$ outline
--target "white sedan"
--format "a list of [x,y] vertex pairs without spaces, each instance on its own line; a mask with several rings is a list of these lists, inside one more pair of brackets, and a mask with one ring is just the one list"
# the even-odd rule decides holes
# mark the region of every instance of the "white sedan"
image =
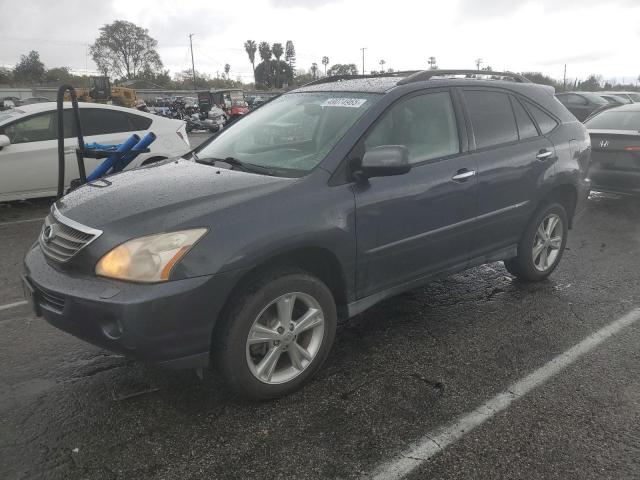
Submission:
[[[56,195],[58,179],[57,126],[56,102],[20,106],[11,110],[0,112],[0,201],[16,200]],[[85,143],[116,144],[122,143],[135,132],[142,138],[147,132],[153,132],[157,138],[150,146],[150,152],[141,154],[128,165],[128,169],[163,159],[184,155],[190,148],[184,121],[166,118],[127,108],[108,105],[79,102],[82,129]],[[79,177],[75,151],[77,142],[71,103],[65,103],[64,119],[65,141],[65,180],[67,187],[71,180]],[[103,160],[85,159],[86,173],[92,172]]]

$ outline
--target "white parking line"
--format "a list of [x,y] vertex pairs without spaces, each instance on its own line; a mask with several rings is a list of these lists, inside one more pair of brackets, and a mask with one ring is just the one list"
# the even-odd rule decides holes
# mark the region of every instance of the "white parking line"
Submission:
[[472,430],[490,419],[497,413],[509,407],[511,403],[547,381],[609,338],[640,319],[640,309],[635,309],[587,337],[579,343],[522,379],[511,385],[508,389],[494,397],[473,411],[464,415],[453,422],[428,433],[395,458],[381,465],[371,474],[366,477],[377,480],[399,479],[404,477],[448,446],[459,440]]
[[29,219],[13,221],[4,222],[0,222],[0,226],[19,224],[24,223],[37,222],[41,222],[44,220],[44,216],[39,218]]
[[27,304],[27,302],[25,301],[19,301],[17,302],[11,303],[3,305],[0,305],[0,311],[5,310],[6,310],[20,306]]

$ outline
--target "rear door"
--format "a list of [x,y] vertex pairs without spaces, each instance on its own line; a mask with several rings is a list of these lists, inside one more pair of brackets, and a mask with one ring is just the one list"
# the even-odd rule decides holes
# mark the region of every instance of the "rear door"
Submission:
[[[96,108],[80,108],[80,114],[85,143],[114,144],[120,144],[127,140],[132,134],[136,133],[141,137],[145,135],[152,122],[149,118],[119,110]],[[65,110],[65,130],[67,158],[68,162],[71,166],[70,173],[75,176],[70,178],[78,178],[79,172],[73,146],[77,146],[76,134],[71,110]],[[103,160],[90,159],[85,160],[85,166],[87,173],[93,171]]]
[[542,133],[533,120],[533,115],[525,106],[524,101],[508,92],[495,89],[469,89],[462,92],[471,126],[470,142],[475,149],[473,156],[478,172],[478,186],[477,209],[475,215],[473,240],[470,249],[470,257],[479,257],[502,249],[517,243],[538,197],[538,189],[546,172],[553,169],[555,158],[554,146]]
[[475,161],[466,151],[466,139],[460,130],[462,113],[454,103],[449,90],[430,91],[401,98],[384,113],[356,148],[359,159],[369,149],[383,145],[403,145],[408,147],[412,169],[405,175],[375,178],[355,185],[357,236],[357,282],[358,296],[362,297],[455,266],[461,268],[466,265],[470,239],[468,224],[474,213],[476,197]]

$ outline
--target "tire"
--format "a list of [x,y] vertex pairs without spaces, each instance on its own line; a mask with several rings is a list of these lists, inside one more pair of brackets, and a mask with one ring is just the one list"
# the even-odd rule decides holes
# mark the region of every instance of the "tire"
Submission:
[[[233,390],[245,397],[256,400],[272,399],[292,393],[309,380],[323,364],[329,354],[335,335],[337,316],[334,298],[325,284],[315,277],[300,269],[275,270],[259,278],[232,299],[220,324],[215,330],[212,345],[213,364]],[[306,316],[305,323],[300,321]]]
[[[565,208],[560,203],[554,202],[545,205],[536,212],[529,222],[517,247],[518,253],[516,257],[503,261],[507,271],[523,281],[530,282],[538,282],[547,278],[556,268],[560,261],[565,248],[568,235],[568,218]],[[551,226],[550,219],[557,221],[556,226],[552,228],[551,235],[544,239],[538,231],[539,227],[543,227],[546,234]]]

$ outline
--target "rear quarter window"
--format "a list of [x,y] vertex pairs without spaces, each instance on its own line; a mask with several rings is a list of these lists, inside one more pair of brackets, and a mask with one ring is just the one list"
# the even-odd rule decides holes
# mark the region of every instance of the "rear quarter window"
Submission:
[[132,114],[127,114],[133,130],[148,130],[152,123],[152,119],[140,115]]
[[555,129],[558,123],[555,119],[538,107],[533,104],[529,102],[525,101],[526,107],[537,124],[542,134],[545,135]]

